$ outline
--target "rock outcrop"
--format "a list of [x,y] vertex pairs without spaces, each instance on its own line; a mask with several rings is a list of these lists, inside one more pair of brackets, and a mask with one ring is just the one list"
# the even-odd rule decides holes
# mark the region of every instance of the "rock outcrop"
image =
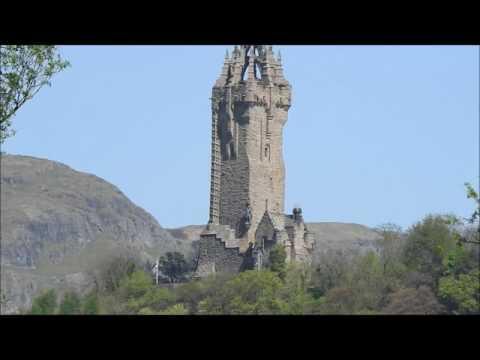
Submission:
[[96,176],[76,171],[61,163],[33,157],[1,154],[1,214],[0,218],[1,234],[1,279],[2,313],[15,313],[30,307],[32,298],[41,289],[51,287],[62,290],[73,289],[82,292],[88,290],[92,283],[89,273],[117,252],[132,250],[143,259],[151,260],[167,251],[179,251],[188,256],[192,255],[193,249],[190,243],[176,238],[160,226],[152,216],[134,204],[116,187]]

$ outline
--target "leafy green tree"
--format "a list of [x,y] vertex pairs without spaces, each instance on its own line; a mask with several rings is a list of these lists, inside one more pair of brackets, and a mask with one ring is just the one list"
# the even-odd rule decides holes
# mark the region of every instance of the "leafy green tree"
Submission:
[[159,262],[159,266],[160,270],[168,279],[170,283],[173,283],[181,281],[185,279],[187,272],[191,271],[191,267],[189,263],[185,259],[184,254],[177,252],[168,252],[160,258]]
[[126,307],[125,300],[120,298],[120,296],[116,293],[112,293],[102,292],[98,299],[98,314],[123,314],[128,313]]
[[284,247],[280,244],[275,244],[270,251],[268,257],[268,269],[273,272],[277,273],[280,279],[284,279],[286,274],[286,252]]
[[7,302],[7,298],[5,294],[1,293],[0,294],[0,316],[3,312],[3,308],[6,304]]
[[420,286],[418,289],[410,288],[401,289],[390,295],[388,304],[382,311],[382,313],[389,314],[421,314],[425,315],[430,314],[440,314],[445,312],[444,307],[439,302],[430,288],[425,286]]
[[31,311],[31,314],[38,315],[50,315],[55,313],[57,306],[57,295],[55,289],[51,289],[45,291],[37,297],[33,299]]
[[351,265],[348,261],[347,256],[339,252],[329,251],[320,255],[315,268],[312,274],[311,287],[309,290],[316,299],[323,296],[331,289],[338,286],[345,281],[345,277],[347,273],[348,269]]
[[188,311],[183,304],[175,304],[162,311],[161,311],[157,314],[162,315],[187,315],[188,313]]
[[130,314],[154,312],[162,310],[175,303],[175,296],[170,290],[156,286],[153,282],[151,276],[142,270],[136,270],[129,276],[123,279],[115,294],[121,302],[121,312]]
[[99,305],[97,293],[93,292],[89,294],[84,298],[82,309],[82,313],[88,315],[95,315],[99,313]]
[[444,275],[457,275],[467,273],[472,270],[478,269],[479,265],[479,251],[478,247],[470,244],[458,242],[456,247],[450,250],[446,255],[443,261],[445,269]]
[[326,314],[354,314],[356,311],[356,307],[355,294],[353,289],[346,287],[334,287],[327,292],[325,296],[319,299],[319,307],[318,312]]
[[175,290],[177,300],[184,304],[190,313],[193,314],[197,313],[198,307],[199,302],[203,300],[206,296],[207,289],[205,280],[200,280],[198,281],[193,281],[182,284]]
[[175,303],[175,296],[173,292],[167,289],[163,288],[159,288],[155,285],[151,285],[147,292],[143,296],[129,300],[127,304],[129,313],[140,313],[146,309],[150,309],[152,312],[156,312],[161,311],[165,309]]
[[455,249],[458,239],[458,232],[452,226],[452,218],[447,216],[433,215],[429,215],[421,221],[415,224],[408,232],[403,257],[403,261],[411,270],[429,274],[434,280],[433,287],[436,289],[438,279],[441,277],[446,269],[445,264],[445,259],[451,251]]
[[[316,312],[331,314],[346,314],[371,313],[378,312],[387,301],[388,295],[400,286],[401,282],[395,277],[395,273],[391,274],[385,271],[385,263],[382,258],[373,251],[370,251],[365,254],[358,254],[352,257],[346,264],[341,277],[337,277],[337,281],[333,283],[329,284],[328,290],[322,294],[316,294],[318,301],[313,303]],[[390,268],[393,263],[389,263]]]
[[154,310],[148,307],[145,307],[140,310],[139,309],[138,315],[159,315]]
[[352,264],[352,267],[348,274],[344,287],[352,289],[355,300],[355,311],[366,310],[374,311],[379,309],[386,300],[386,297],[392,285],[387,282],[387,277],[384,276],[384,268],[380,258],[375,252],[370,251],[364,255],[358,256]]
[[422,286],[433,288],[435,285],[435,280],[431,274],[421,272],[413,270],[408,272],[407,273],[405,277],[404,286],[406,288],[413,288],[417,289]]
[[148,274],[141,270],[136,270],[129,276],[121,281],[120,288],[119,286],[118,292],[122,299],[127,300],[136,299],[141,297],[145,295],[150,289],[153,285],[152,278]]
[[474,270],[467,274],[461,274],[457,277],[452,275],[441,278],[439,284],[439,295],[442,300],[445,301],[448,307],[453,313],[462,314],[476,314],[480,313],[480,271],[478,269]]
[[134,255],[128,254],[120,254],[112,258],[101,267],[99,276],[97,280],[99,289],[104,290],[108,292],[113,292],[118,289],[122,281],[123,280],[128,277],[136,270],[140,268],[138,259],[136,259]]
[[480,220],[480,197],[479,195],[471,184],[467,182],[465,185],[467,193],[467,198],[472,199],[475,203],[475,209],[469,220],[470,223],[474,223]]
[[221,308],[222,307],[221,303],[223,299],[220,295],[225,287],[225,284],[235,276],[234,274],[226,273],[214,273],[202,279],[181,284],[180,286],[175,289],[176,300],[184,304],[188,310],[190,314],[195,314],[199,312],[200,303],[208,298],[209,298],[209,307]]
[[0,145],[7,138],[16,134],[11,127],[11,120],[20,107],[22,106],[29,100],[45,85],[51,85],[51,78],[57,73],[69,66],[68,61],[63,60],[58,53],[56,46],[48,45],[0,45]]
[[397,225],[388,223],[380,226],[375,230],[382,236],[377,241],[377,246],[380,258],[380,262],[382,267],[383,275],[387,277],[399,278],[402,277],[404,271],[406,270],[401,262],[401,257],[405,244],[405,240],[403,236],[401,228]]
[[465,185],[467,194],[467,198],[472,199],[475,204],[475,210],[467,221],[470,224],[476,224],[476,229],[467,236],[462,236],[459,240],[463,243],[469,243],[477,245],[480,245],[480,197],[471,184],[467,182]]
[[276,314],[280,313],[284,305],[279,296],[283,283],[276,273],[269,271],[245,271],[226,282],[223,288],[215,294],[209,296],[199,304],[199,313],[210,314]]
[[290,263],[287,267],[286,275],[284,280],[284,284],[279,294],[280,298],[283,302],[279,303],[283,306],[280,311],[283,314],[309,314],[314,312],[315,304],[314,298],[309,290],[311,283],[311,267],[305,264],[297,263]]
[[60,304],[59,309],[59,314],[69,314],[67,315],[75,314],[79,314],[81,311],[81,301],[79,296],[75,292],[71,291],[66,293],[65,294]]

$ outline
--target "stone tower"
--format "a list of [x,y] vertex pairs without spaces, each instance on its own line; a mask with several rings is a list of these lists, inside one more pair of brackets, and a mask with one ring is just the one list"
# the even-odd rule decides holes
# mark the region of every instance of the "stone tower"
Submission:
[[227,52],[221,73],[212,90],[212,137],[210,211],[209,223],[200,240],[200,254],[196,272],[198,276],[217,271],[236,271],[261,264],[257,259],[265,256],[268,248],[279,242],[286,247],[288,259],[307,257],[311,246],[302,219],[301,228],[295,229],[291,217],[284,215],[285,172],[282,149],[283,130],[291,103],[291,87],[288,81],[284,78],[280,56],[274,56],[272,46],[243,45],[235,47],[230,57]]

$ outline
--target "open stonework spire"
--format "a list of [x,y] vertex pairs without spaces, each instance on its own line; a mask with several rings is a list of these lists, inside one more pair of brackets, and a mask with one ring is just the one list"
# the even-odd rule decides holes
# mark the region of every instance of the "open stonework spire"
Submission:
[[274,55],[272,46],[260,45],[243,45],[239,46],[235,46],[230,57],[227,52],[224,63],[220,76],[217,80],[215,86],[220,87],[227,85],[239,84],[242,81],[248,81],[250,72],[252,72],[256,81],[260,81],[265,84],[280,84],[289,85],[283,75],[283,71],[281,63]]
[[284,213],[285,169],[283,159],[283,130],[291,103],[291,86],[284,77],[281,64],[274,56],[272,45],[241,45],[233,48],[230,56],[227,51],[220,75],[214,85],[212,91],[212,136],[210,210],[209,224],[202,236],[200,244],[200,255],[196,272],[199,277],[214,271],[239,271],[243,268],[251,268],[257,256],[261,256],[263,264],[268,258],[268,251],[275,243],[285,246],[289,260],[300,260],[308,258],[310,246],[303,221],[291,222]]

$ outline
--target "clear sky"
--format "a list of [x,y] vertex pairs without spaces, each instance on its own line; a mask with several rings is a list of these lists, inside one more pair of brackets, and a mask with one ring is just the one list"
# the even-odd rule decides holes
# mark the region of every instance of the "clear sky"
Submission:
[[[479,175],[479,48],[472,46],[274,46],[274,51],[281,49],[285,75],[293,87],[293,102],[284,131],[284,155],[286,167],[286,211],[291,212],[293,205],[301,205],[306,221],[327,221],[350,222],[373,226],[391,221],[405,228],[429,213],[451,212],[467,217],[473,210],[473,203],[465,197],[464,182],[469,181],[478,187]],[[13,122],[18,135],[8,140],[1,149],[7,153],[28,155],[59,161],[77,170],[95,174],[114,184],[135,203],[149,212],[166,228],[208,222],[210,178],[211,89],[221,69],[226,46],[61,46],[60,51],[73,65],[53,78],[52,87],[45,88],[19,111]]]

